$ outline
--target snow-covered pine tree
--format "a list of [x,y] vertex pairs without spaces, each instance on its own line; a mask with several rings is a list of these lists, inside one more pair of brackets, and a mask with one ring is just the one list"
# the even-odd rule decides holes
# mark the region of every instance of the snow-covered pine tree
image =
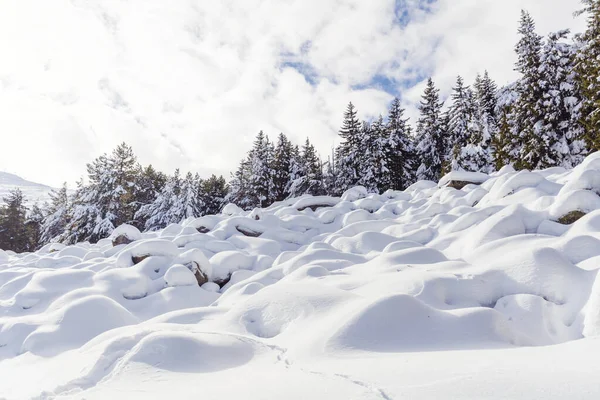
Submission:
[[18,252],[28,251],[29,247],[29,243],[26,225],[26,216],[27,210],[24,204],[24,198],[21,190],[17,188],[9,193],[3,200],[4,204],[0,208],[0,249]]
[[[98,223],[102,220],[100,211],[97,206],[95,199],[97,198],[95,190],[92,186],[86,186],[82,179],[77,182],[77,186],[75,191],[69,200],[72,210],[64,234],[60,236],[60,243],[71,244],[87,241],[97,241],[99,238],[94,237],[94,231]],[[96,164],[96,168],[100,168],[106,163],[105,156],[101,156],[100,158],[96,159],[92,165]],[[88,164],[88,171],[90,171],[90,164]]]
[[587,28],[582,38],[583,45],[577,55],[577,62],[576,67],[577,79],[582,95],[583,99],[581,111],[581,122],[584,128],[583,135],[585,141],[589,152],[600,151],[600,0],[582,0],[584,7],[579,13],[582,14],[587,14]]
[[223,176],[218,177],[213,174],[210,178],[202,181],[202,186],[201,195],[203,199],[204,206],[203,215],[211,215],[218,214],[224,206],[228,188],[227,184]]
[[198,174],[194,175],[190,172],[188,172],[183,180],[181,180],[180,188],[173,200],[173,204],[169,209],[167,213],[167,218],[170,222],[179,223],[185,219],[198,217],[202,215],[203,206],[203,202],[199,192],[202,183]]
[[443,104],[439,98],[439,91],[435,86],[433,80],[429,78],[419,107],[420,113],[420,117],[417,123],[416,138],[416,154],[421,163],[417,170],[417,179],[422,180],[432,180],[436,181],[440,179],[445,158],[446,153],[447,141],[445,137],[444,117],[441,111]]
[[60,241],[60,237],[64,234],[69,219],[70,209],[68,192],[66,183],[64,183],[60,189],[54,189],[49,193],[50,201],[43,211],[44,216],[40,230],[40,244],[46,244],[55,241]]
[[469,164],[471,170],[489,173],[495,171],[494,160],[494,156],[495,150],[493,146],[493,138],[498,134],[497,103],[497,87],[495,83],[489,76],[488,71],[485,71],[483,77],[477,76],[474,86],[474,93],[476,112],[476,134],[470,139],[468,147],[463,153],[465,156],[465,162]]
[[542,52],[540,72],[542,91],[539,107],[542,111],[542,121],[539,131],[546,142],[548,147],[545,159],[541,160],[540,167],[561,166],[570,169],[582,161],[585,148],[585,143],[580,139],[583,134],[583,130],[575,115],[579,113],[581,101],[574,79],[574,46],[565,42],[569,32],[567,29],[549,35]]
[[334,148],[331,155],[323,165],[324,169],[324,185],[325,191],[328,195],[335,196],[340,196],[341,194],[340,189],[339,191],[338,176],[336,167],[335,152]]
[[450,142],[452,149],[449,158],[449,166],[452,171],[463,170],[472,170],[477,167],[473,165],[472,160],[474,156],[472,151],[476,149],[472,147],[466,148],[476,134],[477,136],[476,111],[473,93],[469,86],[466,86],[462,77],[458,75],[452,94],[452,103],[448,111],[449,121]]
[[416,181],[416,160],[412,141],[411,130],[408,120],[403,118],[405,110],[401,106],[400,100],[396,97],[392,102],[388,112],[387,123],[385,127],[384,145],[387,173],[390,177],[383,180],[389,181],[389,187],[382,187],[381,190],[392,189],[401,191]]
[[356,185],[359,179],[360,159],[360,154],[359,149],[361,142],[360,138],[362,125],[357,116],[357,110],[350,101],[344,114],[344,119],[339,134],[342,139],[342,141],[336,150],[336,167],[338,175],[338,183],[339,187],[342,192]]
[[321,162],[314,147],[308,138],[307,138],[302,148],[300,159],[299,177],[296,178],[292,183],[290,187],[290,197],[296,197],[304,194],[321,195],[325,194]]
[[176,169],[173,175],[168,178],[162,190],[153,203],[141,207],[135,218],[145,218],[146,222],[145,226],[146,230],[153,231],[164,228],[169,224],[180,222],[172,211],[180,193],[182,184],[179,169]]
[[233,173],[229,184],[230,190],[226,197],[226,202],[231,202],[246,210],[254,208],[254,202],[249,198],[250,182],[250,176],[251,172],[250,169],[249,158],[244,158],[240,163],[235,173]]
[[515,82],[498,90],[496,113],[497,123],[497,130],[496,134],[492,136],[491,143],[493,150],[493,163],[494,169],[498,170],[506,165],[514,165],[517,151],[521,145],[518,137],[515,133],[514,110],[515,105],[519,97],[519,94],[516,89],[517,83]]
[[363,123],[361,139],[361,160],[359,184],[365,187],[369,192],[378,193],[388,189],[391,185],[391,177],[387,157],[386,146],[388,145],[385,131],[386,127],[382,115],[371,124]]
[[542,95],[540,74],[542,39],[535,31],[535,24],[529,13],[523,10],[521,17],[519,31],[520,39],[515,48],[517,56],[517,62],[515,68],[521,75],[516,87],[519,97],[512,110],[513,126],[512,135],[517,138],[516,143],[523,143],[519,147],[511,149],[510,153],[514,160],[515,167],[519,169],[534,169],[544,166],[548,157],[548,143],[547,138],[543,137],[540,129],[542,125],[542,111],[539,106]]
[[155,170],[152,165],[148,165],[145,169],[140,167],[137,173],[137,189],[134,194],[134,202],[136,211],[134,215],[134,219],[133,223],[137,228],[141,230],[145,229],[145,224],[148,216],[141,212],[140,211],[143,207],[153,203],[161,191],[165,184],[167,177],[164,173]]
[[303,163],[302,156],[298,145],[293,145],[291,150],[290,165],[290,172],[288,184],[286,186],[286,192],[288,195],[288,197],[296,197],[302,194],[297,188],[299,180],[304,176]]
[[42,244],[41,239],[41,227],[44,219],[44,215],[42,210],[36,203],[28,210],[25,223],[25,227],[27,234],[27,251],[34,251],[40,248]]
[[289,194],[286,190],[290,181],[291,170],[292,144],[288,139],[285,134],[281,133],[279,134],[277,143],[275,147],[273,163],[273,185],[274,201],[281,201],[287,198]]
[[252,206],[257,207],[267,207],[272,201],[272,189],[274,186],[272,182],[273,178],[272,164],[274,149],[267,136],[261,130],[255,138],[252,149],[249,154],[249,161],[250,169],[248,197],[251,199]]

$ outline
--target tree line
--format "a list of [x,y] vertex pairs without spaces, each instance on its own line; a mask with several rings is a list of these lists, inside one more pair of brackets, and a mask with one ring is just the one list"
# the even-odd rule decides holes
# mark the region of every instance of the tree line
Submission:
[[131,148],[123,143],[109,155],[102,155],[87,166],[87,181],[79,181],[73,194],[69,194],[66,185],[52,192],[50,203],[25,209],[22,194],[18,191],[11,193],[0,208],[0,248],[18,251],[30,251],[52,241],[71,243],[86,241],[94,242],[109,235],[116,226],[127,222],[143,230],[156,230],[189,217],[218,213],[225,203],[233,202],[245,209],[268,206],[274,202],[305,194],[320,195],[339,195],[352,186],[361,185],[373,193],[390,189],[401,190],[418,180],[437,180],[448,171],[476,171],[489,173],[509,164],[518,169],[536,169],[558,166],[569,168],[576,165],[588,154],[600,148],[600,0],[582,0],[584,7],[580,13],[587,15],[587,30],[582,34],[571,35],[567,30],[552,33],[545,38],[536,33],[534,21],[526,11],[522,12],[519,29],[519,40],[515,47],[519,77],[515,82],[499,88],[486,71],[468,86],[459,75],[446,107],[431,77],[427,82],[419,107],[419,117],[414,127],[409,122],[399,99],[393,99],[386,116],[362,122],[353,103],[348,104],[339,133],[341,142],[326,159],[322,159],[308,138],[302,145],[294,144],[282,132],[274,143],[262,131],[258,133],[251,148],[227,183],[223,177],[202,178],[193,173],[167,175],[149,166],[140,166]]

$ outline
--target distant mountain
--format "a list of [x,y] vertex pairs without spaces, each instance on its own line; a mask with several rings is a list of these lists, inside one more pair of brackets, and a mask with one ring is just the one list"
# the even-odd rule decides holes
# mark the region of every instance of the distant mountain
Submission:
[[37,203],[41,206],[44,202],[49,200],[49,193],[53,188],[49,186],[34,182],[28,181],[16,175],[9,173],[0,171],[0,200],[9,194],[10,191],[18,188],[22,191],[25,197],[27,206],[30,206]]

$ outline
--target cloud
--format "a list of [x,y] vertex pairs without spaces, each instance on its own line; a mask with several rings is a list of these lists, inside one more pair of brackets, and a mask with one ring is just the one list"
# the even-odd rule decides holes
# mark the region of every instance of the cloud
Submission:
[[446,96],[458,73],[469,81],[486,68],[500,84],[514,79],[512,51],[521,7],[532,12],[541,34],[567,27],[581,31],[584,20],[570,17],[579,6],[578,0],[549,1],[543,0],[406,0],[262,0],[227,1],[177,0],[166,2],[159,0],[58,0],[51,2],[23,0],[6,4],[0,18],[0,169],[55,186],[65,181],[73,182],[85,173],[85,163],[123,141],[131,144],[141,160],[169,173],[176,169],[229,175],[261,129],[274,138],[281,131],[299,142],[309,136],[324,156],[337,141],[337,132],[347,101],[354,101],[364,119],[384,113],[391,98],[399,94],[413,119],[426,76],[432,75]]

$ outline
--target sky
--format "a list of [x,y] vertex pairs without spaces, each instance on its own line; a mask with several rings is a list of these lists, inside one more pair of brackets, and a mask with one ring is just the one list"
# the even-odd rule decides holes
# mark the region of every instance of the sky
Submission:
[[432,76],[444,97],[448,96],[458,74],[471,83],[477,74],[487,69],[500,86],[515,79],[513,51],[521,8],[530,11],[542,36],[565,27],[580,33],[586,25],[583,17],[574,18],[572,13],[581,7],[577,0],[175,0],[53,0],[0,0],[0,169],[30,180],[56,186],[65,181],[71,185],[85,174],[85,164],[124,141],[132,146],[142,164],[152,164],[158,169],[171,174],[176,168],[209,176],[214,173],[229,176],[249,148],[259,129],[274,139],[282,131],[298,144],[309,137],[324,158],[338,141],[337,133],[348,101],[355,103],[361,118],[369,119],[385,113],[392,98],[399,97],[413,122],[418,115],[416,108],[428,77]]

